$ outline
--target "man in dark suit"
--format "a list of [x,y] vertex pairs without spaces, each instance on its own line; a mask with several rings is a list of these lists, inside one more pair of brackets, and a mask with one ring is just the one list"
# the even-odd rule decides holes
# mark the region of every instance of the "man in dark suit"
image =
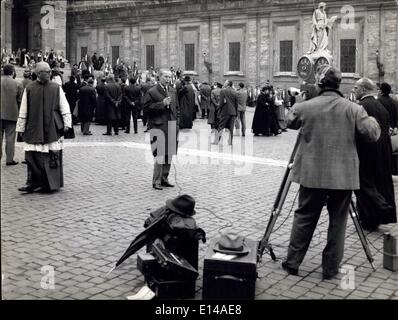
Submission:
[[151,146],[153,154],[155,158],[152,185],[155,190],[162,190],[162,187],[174,187],[169,183],[168,178],[172,161],[172,155],[177,153],[177,130],[178,126],[177,121],[178,118],[177,111],[175,92],[169,92],[169,85],[171,78],[171,71],[162,68],[159,72],[159,80],[158,84],[148,90],[144,98],[144,107],[148,116],[148,127],[150,134]]
[[90,131],[90,124],[94,115],[94,110],[96,109],[97,103],[96,95],[96,91],[93,86],[94,81],[91,77],[87,82],[87,85],[83,86],[79,91],[79,102],[78,117],[81,122],[81,130],[83,133],[83,135],[93,135]]
[[[154,86],[155,84],[155,80],[151,75],[150,77],[149,74],[146,76],[146,80],[144,84],[143,82],[141,85],[141,94],[142,98],[141,100],[143,106],[144,104],[144,98],[148,90]],[[147,112],[145,108],[143,108],[143,112],[142,117],[143,126],[147,126],[148,116],[147,117]],[[148,126],[144,132],[146,132],[149,130]]]
[[107,127],[107,131],[102,135],[112,135],[112,128],[113,126],[115,135],[118,135],[119,130],[118,123],[119,119],[120,121],[121,113],[122,90],[119,84],[116,83],[113,75],[109,75],[107,79],[107,83],[105,87],[105,101],[106,107]]
[[91,60],[94,70],[99,70],[98,65],[98,58],[96,52],[95,52],[91,59]]
[[98,58],[97,65],[98,69],[96,70],[102,70],[102,66],[103,66],[105,62],[104,58],[102,54],[100,54],[100,56]]
[[126,129],[125,133],[130,133],[130,122],[131,116],[133,117],[134,133],[136,134],[138,131],[138,127],[137,123],[138,113],[140,108],[141,96],[141,88],[136,85],[136,78],[132,76],[129,80],[129,85],[124,88],[123,94],[126,107],[126,120],[125,118]]
[[211,89],[210,85],[206,82],[203,82],[199,89],[200,93],[200,106],[202,115],[202,119],[208,117],[209,109],[210,105],[211,93]]
[[344,253],[345,232],[348,212],[353,190],[359,189],[359,163],[355,138],[357,134],[370,141],[377,141],[380,135],[380,128],[377,122],[373,117],[369,117],[363,107],[349,101],[338,91],[341,80],[341,72],[326,64],[320,68],[316,75],[319,96],[307,101],[295,104],[288,117],[288,127],[292,129],[300,129],[300,140],[291,174],[292,181],[300,184],[298,208],[295,212],[287,257],[281,266],[290,274],[297,275],[299,266],[303,260],[309,246],[323,207],[326,203],[329,214],[329,223],[327,241],[322,256],[323,279],[330,279],[338,274],[338,269]]
[[70,107],[70,111],[72,115],[72,118],[73,124],[77,124],[77,118],[73,114],[78,98],[79,85],[75,82],[75,77],[71,74],[70,79],[70,80],[63,85],[63,89],[65,93],[65,95]]
[[228,144],[232,145],[234,125],[237,116],[238,102],[238,96],[237,92],[233,88],[233,82],[230,80],[226,80],[225,84],[225,88],[221,90],[220,95],[220,113],[219,111],[220,120],[218,130],[218,141],[216,138],[215,142],[220,141],[223,129],[227,128],[229,131],[229,139]]

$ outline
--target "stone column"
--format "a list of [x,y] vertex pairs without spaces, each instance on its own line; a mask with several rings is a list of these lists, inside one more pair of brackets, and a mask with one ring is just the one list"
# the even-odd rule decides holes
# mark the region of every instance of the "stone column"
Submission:
[[380,47],[380,24],[379,20],[380,18],[378,10],[368,10],[367,15],[367,30],[366,34],[367,44],[367,60],[364,66],[364,75],[377,82],[379,78],[379,73],[377,68],[376,57],[376,51],[379,50],[383,55],[383,51]]
[[221,53],[222,49],[221,36],[221,28],[220,17],[211,18],[210,27],[210,36],[212,40],[211,43],[210,53],[208,58],[212,63],[213,74],[215,78],[220,80],[224,78],[223,77],[221,68],[222,60]]
[[131,57],[132,61],[130,62],[134,63],[134,61],[136,61],[138,65],[139,70],[140,69],[142,68],[141,61],[141,50],[139,32],[138,25],[132,25],[131,36],[132,45],[131,43],[132,49],[132,53]]
[[200,35],[199,46],[198,51],[195,57],[195,59],[199,59],[197,64],[199,76],[202,80],[206,80],[210,82],[211,81],[209,72],[204,63],[204,58],[203,53],[206,53],[207,55],[206,59],[209,59],[210,43],[210,19],[205,19],[201,21],[200,30]]
[[155,66],[157,61],[161,63],[156,67],[166,68],[169,69],[168,48],[167,22],[166,21],[162,21],[159,30],[159,44],[156,49],[157,49],[157,53],[155,49],[155,55],[159,55],[160,52],[160,62],[155,56]]
[[132,65],[134,61],[130,61],[131,57],[130,58],[131,48],[131,43],[130,30],[130,26],[126,25],[123,30],[122,37],[123,46],[121,58],[124,62],[127,62]]
[[178,50],[177,35],[177,21],[170,21],[168,25],[168,35],[169,49],[168,53],[170,66],[173,66],[175,70],[177,70],[178,64],[177,54]]
[[98,54],[98,39],[97,34],[98,36],[98,31],[97,27],[94,27],[89,33],[89,40],[91,37],[91,41],[89,41],[89,44],[88,53],[91,58],[95,52]]
[[11,0],[7,0],[3,1],[3,0],[1,2],[1,46],[2,50],[4,48],[7,52],[11,52],[12,50],[12,15],[13,1]]
[[106,52],[105,35],[105,31],[103,27],[99,27],[98,34],[98,42],[97,53],[99,54],[103,54],[105,60],[106,56]]
[[381,41],[383,45],[384,53],[381,58],[381,61],[384,65],[384,69],[385,73],[384,80],[392,85],[396,84],[395,85],[395,90],[397,90],[398,80],[398,54],[397,56],[398,48],[398,16],[397,11],[391,10],[384,10],[382,20],[384,23],[382,34]]
[[[30,13],[33,17],[39,15],[40,19],[39,18],[41,29],[41,46],[42,50],[46,51],[50,51],[52,49],[57,52],[63,52],[65,55],[66,49],[66,1],[58,0],[46,0],[39,3],[35,3],[27,7]],[[49,6],[47,10],[43,10],[43,14],[41,11],[44,6]]]
[[257,65],[258,61],[257,52],[257,16],[252,16],[248,19],[247,26],[246,41],[247,45],[246,49],[248,54],[245,54],[245,70],[243,70],[250,84],[255,84],[257,80]]
[[260,17],[260,33],[258,57],[259,65],[259,75],[260,83],[265,83],[268,78],[269,80],[270,72],[271,72],[270,67],[270,39],[269,16]]
[[55,23],[54,46],[54,50],[57,52],[63,52],[64,55],[66,51],[66,1],[59,0],[61,1],[56,1],[55,6]]

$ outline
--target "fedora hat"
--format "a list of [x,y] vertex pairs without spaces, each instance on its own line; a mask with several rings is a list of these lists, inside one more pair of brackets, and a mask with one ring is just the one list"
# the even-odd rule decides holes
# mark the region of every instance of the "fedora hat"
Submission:
[[170,199],[166,201],[166,207],[172,211],[178,214],[186,216],[191,216],[195,214],[196,213],[194,209],[195,205],[195,201],[194,198],[188,195],[184,194],[173,199]]
[[185,75],[183,79],[185,80],[183,81],[188,81],[186,82],[191,81],[191,77],[189,75]]
[[245,242],[245,238],[235,233],[224,233],[215,244],[213,248],[214,251],[226,254],[239,255],[244,255],[250,252],[250,250],[246,244]]

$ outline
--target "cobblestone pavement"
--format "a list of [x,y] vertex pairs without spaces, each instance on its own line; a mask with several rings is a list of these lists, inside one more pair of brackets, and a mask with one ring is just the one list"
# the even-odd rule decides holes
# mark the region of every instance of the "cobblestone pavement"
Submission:
[[[6,168],[3,158],[1,169],[2,177],[1,191],[2,201],[1,223],[2,293],[3,299],[122,299],[137,292],[144,284],[144,279],[136,267],[136,254],[131,257],[117,269],[106,275],[137,234],[143,230],[143,223],[151,211],[163,205],[167,199],[174,197],[180,192],[191,194],[196,200],[196,223],[206,231],[208,239],[216,237],[220,228],[231,222],[234,230],[251,239],[260,240],[264,234],[274,200],[296,137],[296,132],[291,130],[277,137],[254,137],[247,135],[244,144],[241,136],[235,136],[233,152],[226,146],[221,150],[216,146],[208,144],[209,129],[204,120],[196,120],[192,131],[181,132],[178,159],[171,173],[171,183],[177,179],[179,187],[157,191],[151,188],[152,163],[147,140],[139,121],[139,135],[121,133],[117,136],[103,136],[104,126],[92,126],[93,136],[82,136],[75,127],[77,138],[67,143],[64,153],[65,187],[59,193],[21,195],[16,189],[26,181],[26,167],[22,164]],[[287,275],[281,268],[280,261],[286,254],[293,214],[288,215],[298,189],[298,185],[293,185],[285,203],[285,208],[271,237],[278,260],[274,263],[266,252],[258,268],[258,278],[256,282],[256,299],[398,299],[398,273],[383,269],[383,233],[394,226],[387,225],[368,235],[377,271],[372,271],[351,220],[348,221],[345,252],[343,264],[355,268],[355,286],[346,283],[343,272],[334,280],[322,281],[321,256],[326,239],[327,213],[322,215],[313,239],[298,276]],[[40,282],[47,271],[41,267],[49,265],[55,268],[55,289],[43,289]],[[201,299],[202,289],[203,258],[209,242],[200,245],[200,275],[196,283],[196,299]],[[23,160],[21,143],[17,143],[17,160]],[[246,123],[251,124],[253,113],[250,109]],[[395,181],[397,199],[398,182]]]

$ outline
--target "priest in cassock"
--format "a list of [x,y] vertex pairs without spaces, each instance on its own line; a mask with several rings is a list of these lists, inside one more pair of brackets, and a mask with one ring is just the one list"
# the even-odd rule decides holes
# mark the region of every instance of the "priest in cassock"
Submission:
[[72,123],[69,105],[61,86],[58,85],[50,80],[51,69],[48,63],[44,62],[38,62],[36,68],[37,80],[28,86],[23,93],[17,126],[17,131],[23,133],[25,156],[29,170],[31,171],[32,175],[28,185],[19,189],[19,191],[28,192],[40,191],[43,192],[50,192],[58,190],[63,186],[63,161],[62,157],[63,143],[63,131],[67,131],[72,127]]
[[374,143],[370,143],[358,137],[357,142],[357,147],[360,164],[360,190],[356,191],[358,212],[363,228],[369,230],[376,230],[380,224],[394,223],[397,222],[394,189],[392,178],[392,165],[391,156],[392,152],[391,139],[389,133],[389,116],[388,112],[379,101],[375,99],[374,95],[376,87],[370,79],[362,78],[355,85],[353,91],[359,100],[359,104],[363,106],[369,116],[373,116],[379,123],[381,130],[381,135],[378,141]]

